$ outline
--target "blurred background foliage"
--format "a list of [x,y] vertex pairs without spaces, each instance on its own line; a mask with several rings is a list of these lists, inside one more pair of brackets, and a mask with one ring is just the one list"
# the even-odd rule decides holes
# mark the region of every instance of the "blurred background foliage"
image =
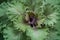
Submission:
[[[43,2],[42,0],[0,0],[0,40],[60,40],[60,19],[59,18],[60,18],[60,0],[44,0]],[[47,13],[51,13],[52,10],[50,10],[52,7],[54,12],[58,12],[58,13],[55,13],[58,14],[58,20],[57,20],[58,22],[54,25],[54,23],[53,22],[57,22],[55,21],[57,17],[56,16],[55,14],[52,13],[52,18],[50,16],[48,16],[48,19],[45,21],[46,26],[48,24],[50,26],[52,24],[54,26],[54,28],[44,28],[44,29],[38,29],[38,30],[35,30],[35,29],[33,30],[33,28],[30,27],[29,25],[26,25],[24,23],[22,23],[22,18],[24,17],[20,15],[23,14],[26,11],[25,9],[27,9],[25,7],[29,7],[29,9],[35,11],[36,13],[38,13],[39,17],[41,17],[41,19],[48,15]],[[50,6],[47,6],[45,8],[47,7],[47,8],[50,8],[50,9],[47,9],[47,11],[44,12],[44,14],[45,16],[42,16],[43,14],[41,14],[41,13],[43,13],[43,11],[42,10],[44,10],[44,9],[41,9],[41,7],[40,7],[40,9],[39,9],[39,6],[41,6],[42,2],[44,3],[43,5],[44,6],[45,2],[48,3],[48,5],[52,4],[52,5],[55,5],[55,8],[53,8],[53,6],[51,7]],[[34,5],[34,3],[32,4],[32,1],[35,2],[36,1],[36,4]],[[48,20],[48,19],[52,19],[52,20]],[[44,2],[44,1],[46,1]],[[47,12],[47,11],[49,11]],[[20,14],[20,13],[22,13]],[[40,1],[41,1],[41,2]],[[32,4],[32,5],[31,4]],[[19,5],[20,5],[20,6]],[[31,6],[30,5],[31,5]],[[34,6],[33,5],[34,5]],[[39,13],[40,13],[40,14]],[[59,14],[58,13],[59,13]],[[41,14],[41,15],[40,14]]]

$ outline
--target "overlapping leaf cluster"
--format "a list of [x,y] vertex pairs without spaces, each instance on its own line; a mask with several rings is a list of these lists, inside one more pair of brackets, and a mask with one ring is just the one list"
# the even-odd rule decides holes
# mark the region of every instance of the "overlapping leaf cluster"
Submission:
[[27,25],[23,23],[23,18],[25,16],[23,16],[25,13],[27,8],[28,10],[29,11],[34,11],[35,14],[38,14],[39,21],[38,22],[38,27],[40,27],[40,24],[43,23],[47,26],[45,27],[49,27],[50,25],[50,27],[55,26],[56,22],[57,24],[57,19],[60,19],[58,18],[59,14],[60,11],[59,10],[60,5],[57,5],[57,1],[55,5],[53,2],[51,3],[50,4],[51,0],[50,2],[47,0],[13,0],[10,2],[4,2],[0,4],[0,32],[3,33],[4,40],[44,40],[45,36],[46,38],[48,34],[48,32],[45,32],[49,29],[48,28],[44,29],[35,30],[28,25]]

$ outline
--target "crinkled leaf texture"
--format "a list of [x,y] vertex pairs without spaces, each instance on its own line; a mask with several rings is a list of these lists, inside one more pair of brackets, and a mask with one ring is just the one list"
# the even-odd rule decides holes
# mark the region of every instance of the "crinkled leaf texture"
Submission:
[[[0,25],[1,26],[0,29],[4,28],[3,31],[2,31],[4,35],[3,36],[5,39],[4,40],[44,40],[47,37],[48,33],[47,30],[48,30],[48,28],[45,28],[45,29],[34,29],[30,27],[30,26],[23,23],[23,19],[22,19],[24,16],[23,15],[25,14],[26,10],[28,8],[28,11],[34,11],[35,14],[38,14],[38,18],[40,19],[38,20],[38,26],[37,27],[40,27],[40,25],[41,23],[45,23],[45,25],[48,27],[48,26],[54,26],[54,23],[56,23],[58,18],[58,16],[57,15],[59,15],[59,13],[57,12],[58,8],[57,7],[58,5],[56,5],[52,3],[48,3],[48,1],[46,0],[45,2],[44,0],[14,0],[10,2],[7,2],[7,3],[4,2],[4,3],[1,4],[0,6],[0,18],[2,19],[0,20],[1,22]],[[27,36],[31,37],[28,39],[28,37]],[[26,34],[23,33],[26,32]],[[7,17],[5,18],[5,17]],[[26,35],[28,35],[26,36]],[[56,9],[55,9],[56,8]],[[48,26],[47,25],[48,25]],[[31,38],[31,39],[30,39]]]

